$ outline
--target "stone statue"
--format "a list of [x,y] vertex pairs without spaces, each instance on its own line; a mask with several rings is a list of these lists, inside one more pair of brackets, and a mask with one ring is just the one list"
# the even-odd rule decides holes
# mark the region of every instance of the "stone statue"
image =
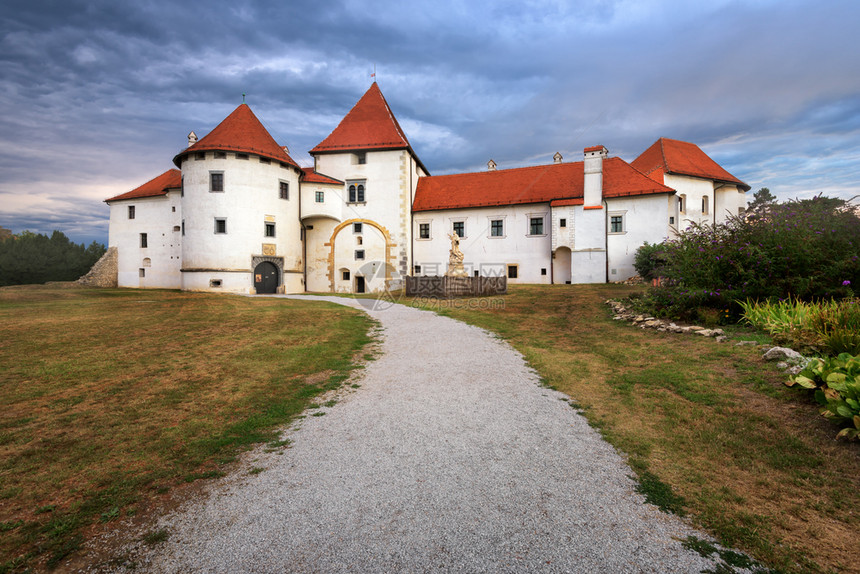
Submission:
[[458,277],[464,277],[468,276],[463,266],[464,254],[460,251],[459,244],[460,238],[458,234],[455,232],[447,235],[451,241],[451,248],[449,252],[449,261],[448,270],[445,276]]

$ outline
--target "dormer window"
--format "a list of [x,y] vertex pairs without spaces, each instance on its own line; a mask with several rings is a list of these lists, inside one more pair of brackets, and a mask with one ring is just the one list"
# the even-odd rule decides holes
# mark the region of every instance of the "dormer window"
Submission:
[[226,152],[220,151],[215,151],[213,155],[215,159],[226,159]]
[[195,155],[195,161],[205,160],[205,152],[196,152]]
[[249,159],[249,154],[243,153],[236,153],[236,159],[247,160]]

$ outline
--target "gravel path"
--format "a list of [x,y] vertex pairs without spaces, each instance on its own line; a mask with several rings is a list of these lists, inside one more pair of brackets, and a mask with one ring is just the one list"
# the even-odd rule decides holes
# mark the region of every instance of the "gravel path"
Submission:
[[[715,564],[683,548],[678,540],[692,534],[705,538],[678,519],[644,503],[623,460],[557,392],[546,389],[516,351],[483,330],[424,311],[397,305],[383,310],[365,309],[383,326],[382,356],[368,364],[357,391],[346,394],[322,416],[308,417],[284,434],[295,442],[280,455],[255,452],[253,466],[266,468],[258,474],[238,474],[216,482],[209,497],[159,521],[171,534],[167,541],[148,550],[138,546],[138,571],[157,572],[699,572]],[[302,296],[361,308],[374,302],[341,298]]]

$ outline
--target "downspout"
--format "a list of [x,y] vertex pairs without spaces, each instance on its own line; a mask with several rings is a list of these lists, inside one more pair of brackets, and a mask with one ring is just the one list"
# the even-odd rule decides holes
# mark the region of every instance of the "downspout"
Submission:
[[604,197],[602,201],[604,207],[605,219],[605,252],[606,256],[605,261],[605,283],[609,283],[609,253],[608,246],[609,224],[608,205]]

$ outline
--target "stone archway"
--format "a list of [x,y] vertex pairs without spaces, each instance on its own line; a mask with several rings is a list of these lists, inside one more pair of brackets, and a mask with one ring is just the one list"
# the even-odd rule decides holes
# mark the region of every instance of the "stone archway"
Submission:
[[389,231],[384,227],[374,221],[360,218],[353,218],[345,221],[337,225],[333,230],[330,240],[323,245],[329,247],[328,266],[328,276],[331,292],[336,292],[335,246],[337,236],[343,229],[356,223],[373,227],[381,233],[384,241],[384,249],[385,251],[384,260],[385,284],[387,288],[391,278],[391,270],[395,268],[390,264],[391,254],[391,248],[395,246],[391,239]]

